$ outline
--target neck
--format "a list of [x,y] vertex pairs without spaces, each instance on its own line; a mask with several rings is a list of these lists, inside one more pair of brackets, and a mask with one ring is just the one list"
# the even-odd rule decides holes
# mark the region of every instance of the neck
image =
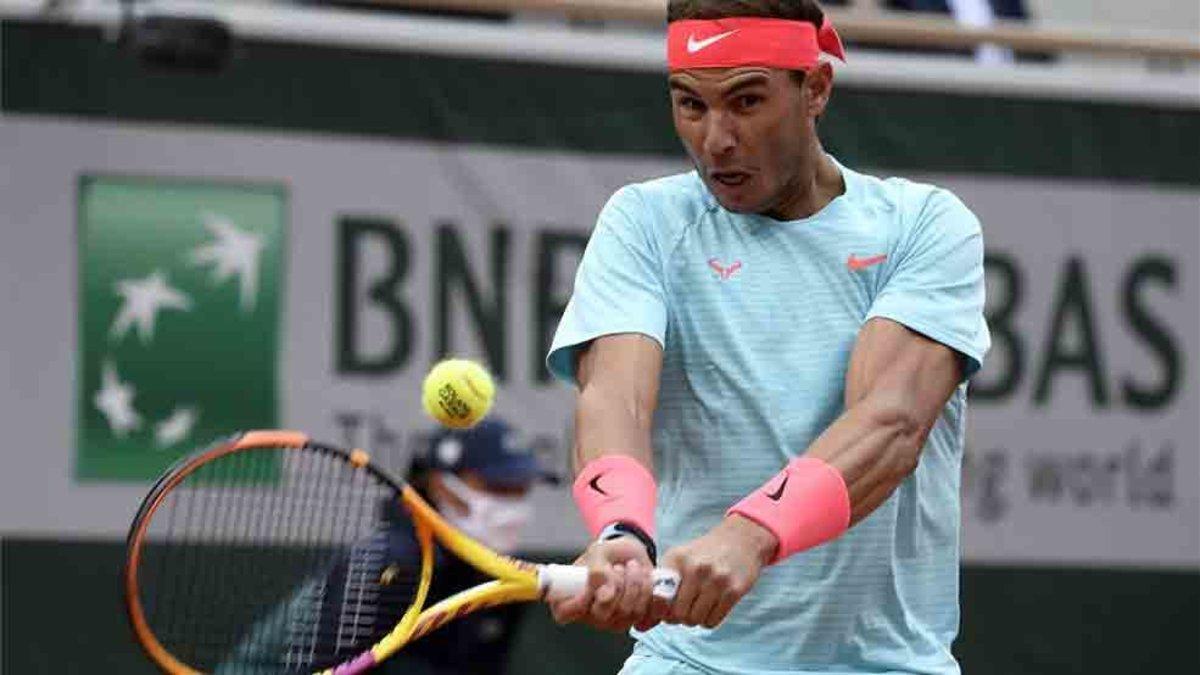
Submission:
[[842,174],[830,157],[825,153],[819,142],[815,142],[810,154],[811,161],[806,161],[778,204],[762,214],[766,216],[778,220],[786,221],[807,218],[819,212],[834,199],[845,192],[845,183]]

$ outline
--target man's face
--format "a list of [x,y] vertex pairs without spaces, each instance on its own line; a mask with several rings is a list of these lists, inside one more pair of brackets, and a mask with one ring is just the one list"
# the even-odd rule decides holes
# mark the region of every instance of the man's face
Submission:
[[[814,71],[800,85],[789,71],[773,68],[750,66],[733,68],[684,70],[672,73],[669,80],[674,124],[685,148],[709,189],[723,207],[733,212],[770,214],[785,210],[786,201],[800,181],[815,131],[814,117],[823,110],[828,82],[812,82]],[[820,71],[818,80],[827,74]]]

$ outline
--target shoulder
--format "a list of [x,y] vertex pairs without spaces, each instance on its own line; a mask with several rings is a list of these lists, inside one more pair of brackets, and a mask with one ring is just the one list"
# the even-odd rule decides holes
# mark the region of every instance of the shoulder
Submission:
[[883,178],[850,171],[848,175],[857,183],[856,195],[858,204],[873,211],[884,211],[894,213],[893,224],[901,237],[912,234],[933,235],[940,233],[977,233],[981,230],[979,220],[964,202],[950,190],[936,185],[898,177]]
[[660,242],[671,240],[682,231],[699,220],[706,213],[716,206],[694,170],[624,186],[610,197],[601,214],[598,225],[638,231]]
[[688,211],[703,212],[711,207],[712,201],[695,171],[689,171],[682,173],[656,178],[626,186],[623,190],[632,192],[637,195],[653,208],[671,212]]

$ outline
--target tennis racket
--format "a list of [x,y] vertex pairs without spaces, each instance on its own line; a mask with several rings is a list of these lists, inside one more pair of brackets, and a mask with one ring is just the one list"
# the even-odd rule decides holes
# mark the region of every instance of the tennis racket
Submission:
[[[200,673],[326,673],[348,675],[364,672],[414,640],[456,618],[487,607],[580,593],[586,586],[587,568],[564,565],[540,565],[498,554],[452,527],[410,486],[372,463],[367,453],[312,442],[301,432],[252,430],[178,461],[158,480],[140,506],[129,533],[123,580],[126,609],[137,640],[160,669],[173,675]],[[435,567],[435,540],[448,553],[470,564],[490,580],[425,607]],[[674,596],[679,575],[669,570],[655,570],[654,594],[668,600]]]

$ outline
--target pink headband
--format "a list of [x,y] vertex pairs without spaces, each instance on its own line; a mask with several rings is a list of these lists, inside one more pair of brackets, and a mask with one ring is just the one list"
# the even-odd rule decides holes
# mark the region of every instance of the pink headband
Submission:
[[817,65],[821,52],[845,61],[844,47],[836,30],[826,17],[819,31],[811,22],[757,17],[733,17],[713,20],[678,20],[668,25],[668,64],[671,71],[696,68],[722,68],[752,65],[768,66],[791,70],[807,70]]

